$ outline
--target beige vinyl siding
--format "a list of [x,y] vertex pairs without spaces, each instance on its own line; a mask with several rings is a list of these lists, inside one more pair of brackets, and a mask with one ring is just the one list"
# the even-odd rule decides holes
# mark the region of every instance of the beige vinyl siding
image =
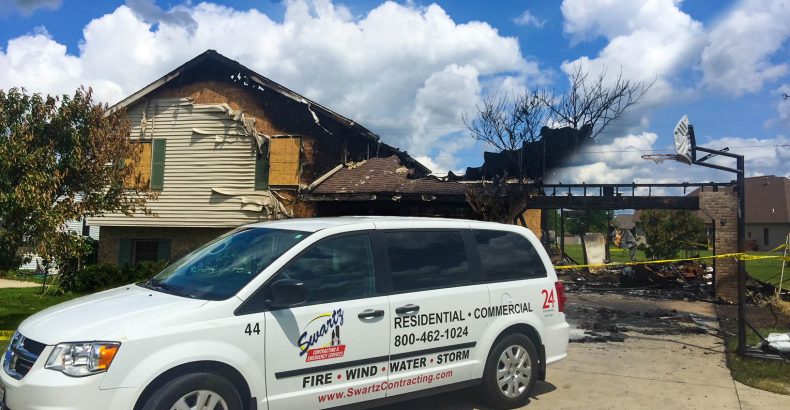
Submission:
[[[161,99],[136,103],[126,111],[132,124],[131,135],[133,139],[166,139],[163,188],[157,201],[149,202],[149,206],[159,217],[140,214],[130,217],[119,214],[110,214],[100,218],[91,218],[92,225],[109,226],[231,227],[267,219],[266,212],[256,211],[242,203],[242,196],[252,198],[269,192],[254,191],[255,161],[255,143],[253,138],[246,135],[241,123],[219,105],[194,105],[187,99]],[[235,195],[224,195],[212,192],[212,188],[221,188],[225,191],[231,191]]]

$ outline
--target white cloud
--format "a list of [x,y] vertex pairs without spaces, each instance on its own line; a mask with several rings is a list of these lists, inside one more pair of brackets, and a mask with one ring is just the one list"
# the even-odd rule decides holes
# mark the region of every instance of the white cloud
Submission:
[[431,157],[425,156],[419,156],[414,158],[416,159],[416,160],[429,169],[434,173],[438,173],[437,172],[441,167],[433,161]]
[[709,87],[725,91],[735,95],[759,91],[766,82],[770,82],[787,74],[790,67],[785,61],[775,62],[771,59],[790,36],[790,2],[773,0],[743,0],[721,20],[709,34],[709,43],[703,51],[701,65],[704,75],[704,81]]
[[[643,154],[661,153],[668,154],[673,152],[670,146],[657,145],[658,135],[646,132],[612,139],[610,142],[591,145],[569,159],[563,168],[552,170],[546,178],[546,182],[581,183],[608,183],[651,182],[655,183],[670,182],[699,182],[712,181],[725,182],[734,179],[734,174],[694,165],[691,166],[671,160],[657,163],[641,158]],[[747,176],[774,175],[790,177],[790,170],[786,165],[790,159],[790,139],[783,136],[772,138],[744,138],[730,137],[700,141],[700,145],[714,149],[730,147],[732,152],[745,155]],[[716,156],[710,163],[734,167],[734,160]]]
[[57,94],[74,93],[78,83],[73,80],[80,77],[82,72],[79,58],[67,54],[67,50],[65,46],[54,41],[45,30],[39,29],[36,33],[14,38],[8,42],[5,52],[0,50],[0,89],[6,89],[16,86],[25,88],[30,92]]
[[596,57],[584,56],[572,61],[565,61],[562,66],[566,73],[572,72],[578,64],[591,73],[599,73],[605,70],[608,78],[614,78],[622,72],[623,77],[632,81],[655,82],[646,99],[649,104],[663,101],[676,93],[671,84],[671,79],[677,72],[694,64],[695,58],[704,46],[703,25],[679,9],[681,0],[563,0],[564,32],[575,42],[603,37],[609,41]]
[[[749,138],[727,137],[706,140],[697,144],[710,148],[717,149],[729,147],[731,152],[744,155],[746,163],[746,172],[748,176],[763,175],[777,175],[790,177],[790,169],[787,165],[790,157],[790,138],[781,135],[773,138]],[[722,165],[734,166],[733,161],[718,157],[709,161]]]
[[516,25],[523,26],[533,26],[538,28],[542,28],[545,24],[547,20],[542,20],[533,15],[529,10],[525,10],[522,14],[512,20]]
[[211,3],[185,4],[164,11],[149,0],[131,0],[111,13],[92,20],[84,29],[79,55],[68,55],[63,45],[46,35],[23,36],[10,41],[5,51],[0,51],[0,88],[24,86],[32,90],[54,93],[71,92],[81,84],[93,86],[97,97],[111,103],[130,94],[207,49],[211,48],[304,95],[380,133],[387,142],[407,150],[417,156],[435,155],[442,168],[458,168],[452,153],[474,143],[469,137],[459,138],[454,134],[464,129],[460,113],[470,111],[489,87],[498,87],[505,82],[516,86],[544,76],[537,64],[523,57],[517,39],[502,36],[490,25],[481,22],[457,23],[438,5],[422,6],[385,2],[363,16],[353,17],[347,8],[325,0],[287,2],[283,22],[278,22],[255,10],[241,11]]

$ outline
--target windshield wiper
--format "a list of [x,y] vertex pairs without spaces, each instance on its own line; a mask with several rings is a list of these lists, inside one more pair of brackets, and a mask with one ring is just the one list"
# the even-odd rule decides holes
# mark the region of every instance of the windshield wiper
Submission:
[[148,280],[148,281],[139,283],[141,286],[150,289],[160,291],[162,292],[179,296],[185,296],[192,297],[192,295],[184,294],[177,288],[171,285],[164,283],[160,281],[155,282],[153,277]]

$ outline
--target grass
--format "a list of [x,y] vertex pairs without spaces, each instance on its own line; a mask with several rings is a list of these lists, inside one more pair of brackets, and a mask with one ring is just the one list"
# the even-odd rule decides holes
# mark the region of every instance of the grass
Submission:
[[[775,286],[779,283],[782,261],[778,259],[757,259],[757,260],[746,260],[746,267],[748,274],[758,280],[769,283]],[[566,254],[581,264],[584,260],[581,245],[565,245]],[[628,251],[621,249],[612,247],[610,250],[612,262],[628,262],[629,258]],[[708,250],[702,250],[688,252],[684,251],[679,252],[678,258],[689,257],[698,253],[701,256],[709,256],[713,253]],[[790,262],[785,268],[785,277],[783,285],[784,289],[790,290]],[[782,252],[747,252],[748,255],[763,256],[782,256]],[[636,261],[642,261],[649,260],[643,251],[638,250],[636,256]]]
[[[790,363],[749,358],[741,358],[736,354],[737,338],[733,336],[727,339],[727,362],[734,379],[748,386],[781,394],[790,395]],[[786,328],[776,328],[764,327],[758,329],[765,337],[770,333],[787,333],[790,329]],[[752,332],[747,332],[747,345],[757,345],[760,341],[759,337]]]
[[[12,288],[0,289],[0,330],[15,330],[22,321],[31,315],[46,308],[80,296],[76,294],[71,294],[56,296],[41,295],[41,290],[38,286],[34,288]],[[6,340],[0,340],[0,351],[3,350],[8,341]]]

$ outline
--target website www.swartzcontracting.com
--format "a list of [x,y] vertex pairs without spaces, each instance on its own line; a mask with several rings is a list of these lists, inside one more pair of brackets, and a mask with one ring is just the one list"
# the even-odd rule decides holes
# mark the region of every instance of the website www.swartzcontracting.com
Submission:
[[323,402],[336,400],[358,396],[415,385],[420,384],[429,384],[437,380],[448,378],[452,377],[454,371],[450,370],[430,375],[422,375],[400,380],[395,382],[384,382],[373,384],[363,387],[351,387],[343,391],[320,395],[318,397],[318,402]]

